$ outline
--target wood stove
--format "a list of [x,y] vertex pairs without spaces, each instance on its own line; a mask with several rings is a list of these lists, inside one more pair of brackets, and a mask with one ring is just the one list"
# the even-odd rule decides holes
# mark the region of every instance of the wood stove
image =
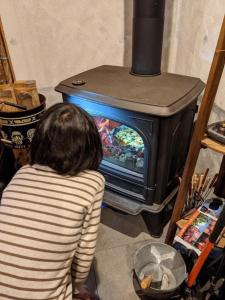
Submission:
[[[197,110],[197,99],[204,87],[203,82],[197,78],[166,73],[161,74],[160,66],[163,26],[164,0],[134,0],[133,43],[133,63],[131,69],[124,67],[104,65],[77,75],[63,81],[56,87],[56,91],[61,92],[65,102],[72,103],[85,109],[95,120],[102,138],[104,156],[100,169],[106,179],[106,191],[104,201],[111,206],[123,211],[134,215],[142,213],[150,232],[154,236],[160,236],[164,226],[168,220],[173,207],[173,203],[178,187],[178,177],[181,176],[188,149],[192,131],[194,116]],[[141,32],[140,37],[137,32]],[[147,36],[142,33],[147,32]]]
[[[165,73],[158,76],[148,77],[139,77],[129,74],[129,68],[113,66],[102,66],[77,75],[61,82],[55,89],[62,93],[64,101],[80,106],[91,114],[95,120],[102,138],[104,153],[104,158],[99,170],[105,175],[107,189],[105,197],[105,202],[112,206],[129,213],[137,214],[144,210],[154,215],[165,213],[165,208],[172,208],[169,204],[175,196],[178,184],[178,176],[181,176],[190,140],[194,116],[197,110],[196,104],[198,96],[205,85],[199,79],[185,76]],[[150,225],[150,232],[154,235],[160,235],[163,227],[161,215],[158,226]]]

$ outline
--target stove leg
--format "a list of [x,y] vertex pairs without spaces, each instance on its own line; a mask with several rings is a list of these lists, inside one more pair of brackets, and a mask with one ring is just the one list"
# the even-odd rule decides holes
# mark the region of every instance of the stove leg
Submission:
[[169,203],[161,212],[157,213],[153,213],[146,211],[142,211],[142,216],[148,229],[149,233],[152,237],[158,238],[162,235],[164,227],[167,224],[171,217],[172,213],[173,207],[172,203]]

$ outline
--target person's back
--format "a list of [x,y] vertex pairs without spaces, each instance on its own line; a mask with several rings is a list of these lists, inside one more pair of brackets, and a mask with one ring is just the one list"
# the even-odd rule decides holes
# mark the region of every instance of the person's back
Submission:
[[10,299],[43,300],[71,300],[75,288],[79,287],[79,283],[84,281],[88,274],[95,250],[98,228],[100,220],[100,211],[104,188],[104,178],[98,171],[86,169],[74,174],[62,174],[48,166],[36,163],[34,158],[34,163],[23,167],[18,171],[4,191],[0,208],[0,300]]

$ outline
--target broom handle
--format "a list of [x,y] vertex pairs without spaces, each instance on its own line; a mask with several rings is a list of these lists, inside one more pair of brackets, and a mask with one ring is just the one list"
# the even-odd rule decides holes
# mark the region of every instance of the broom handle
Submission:
[[191,271],[188,277],[187,285],[190,289],[192,287],[196,280],[207,258],[214,247],[217,240],[223,229],[225,225],[225,204],[220,215],[212,232],[209,238],[209,241],[207,242],[205,247],[202,252],[198,258]]

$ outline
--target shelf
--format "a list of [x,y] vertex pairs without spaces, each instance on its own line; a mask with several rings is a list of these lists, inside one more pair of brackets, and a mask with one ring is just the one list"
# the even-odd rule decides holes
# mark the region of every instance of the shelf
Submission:
[[201,143],[203,146],[213,150],[219,153],[221,153],[225,155],[225,144],[220,143],[211,139],[207,137],[206,137],[202,139]]
[[[217,247],[224,249],[225,245],[225,231],[224,231],[220,238],[218,240],[216,244]],[[188,216],[184,219],[182,219],[176,222],[177,225],[179,229],[181,229],[185,226],[189,219],[191,215]]]

